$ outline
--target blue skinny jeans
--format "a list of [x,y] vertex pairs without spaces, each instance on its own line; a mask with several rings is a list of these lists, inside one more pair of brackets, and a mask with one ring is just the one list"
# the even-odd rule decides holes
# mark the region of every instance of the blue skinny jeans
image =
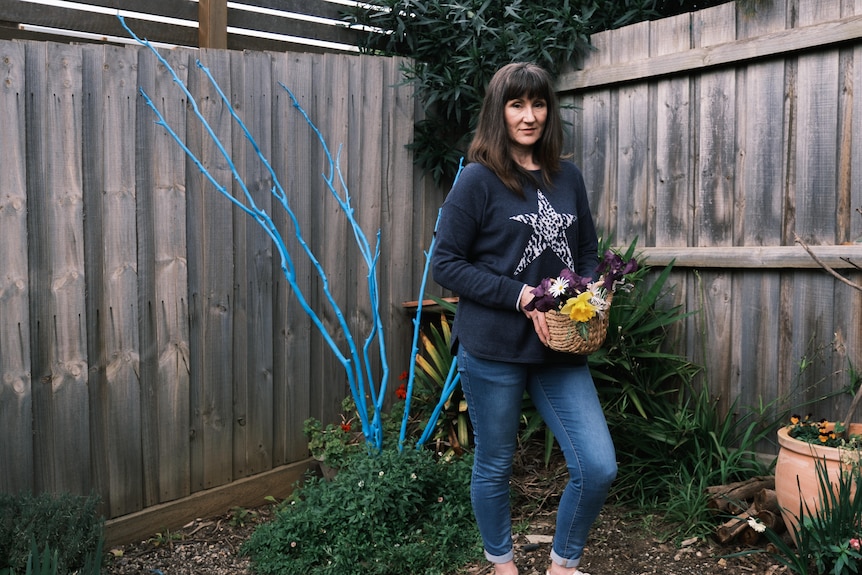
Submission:
[[472,505],[484,546],[486,558],[493,563],[504,563],[513,559],[510,495],[510,479],[512,472],[524,392],[529,393],[533,403],[556,438],[564,454],[569,474],[569,480],[562,494],[558,510],[551,560],[565,567],[577,567],[591,527],[602,507],[617,471],[615,450],[588,366],[520,364],[481,359],[471,355],[461,347],[458,356],[461,383],[467,402],[474,433],[475,449],[471,488]]

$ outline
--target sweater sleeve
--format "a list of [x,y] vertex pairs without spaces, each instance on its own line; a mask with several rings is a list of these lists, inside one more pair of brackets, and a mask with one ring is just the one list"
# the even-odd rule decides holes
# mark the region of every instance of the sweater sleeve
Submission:
[[452,190],[443,205],[437,231],[436,245],[432,260],[432,272],[436,282],[459,295],[489,307],[512,309],[516,306],[524,283],[498,271],[500,262],[486,258],[481,262],[477,260],[472,252],[481,229],[484,207],[486,181],[481,177],[477,177],[477,170],[465,170]]
[[471,260],[469,248],[477,231],[476,221],[453,204],[444,204],[437,233],[437,243],[432,260],[432,271],[436,282],[459,295],[491,307],[504,307],[510,309],[517,305],[524,283],[489,270]]

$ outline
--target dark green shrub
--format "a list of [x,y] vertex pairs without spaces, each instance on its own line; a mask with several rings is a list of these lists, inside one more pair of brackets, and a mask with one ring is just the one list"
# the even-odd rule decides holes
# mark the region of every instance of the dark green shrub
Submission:
[[470,500],[470,458],[437,459],[431,451],[405,448],[402,452],[387,448],[376,455],[361,454],[350,459],[331,482],[311,477],[295,491],[291,499],[282,503],[272,521],[257,528],[241,550],[252,559],[255,572],[269,575],[350,574],[442,574],[481,556],[481,542],[474,522]]
[[35,496],[27,494],[18,495],[0,494],[0,575],[6,575],[12,572],[22,574],[26,572],[28,560],[39,562],[40,567],[44,567],[43,556],[47,550],[47,557],[56,557],[56,573],[68,573],[82,568],[97,555],[101,558],[101,545],[104,523],[98,512],[100,500],[96,495],[85,497],[66,494],[57,495],[43,494]]

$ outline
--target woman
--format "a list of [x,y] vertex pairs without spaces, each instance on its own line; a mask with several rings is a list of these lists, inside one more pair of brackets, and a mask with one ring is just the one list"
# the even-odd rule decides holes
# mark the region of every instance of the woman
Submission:
[[549,575],[582,574],[578,567],[590,527],[600,511],[617,470],[614,448],[585,357],[552,351],[547,346],[549,334],[543,313],[523,309],[533,298],[531,291],[544,277],[555,277],[566,267],[583,276],[593,276],[598,262],[597,238],[581,173],[574,164],[561,160],[562,122],[551,79],[546,71],[531,63],[512,63],[498,70],[489,84],[468,156],[469,163],[463,170],[444,203],[438,228],[433,264],[434,280],[460,296],[453,327],[453,342],[476,441],[471,490],[473,508],[488,560],[494,564],[495,575],[518,575],[513,558],[509,489],[522,400],[525,390],[562,447],[570,477],[559,504]]

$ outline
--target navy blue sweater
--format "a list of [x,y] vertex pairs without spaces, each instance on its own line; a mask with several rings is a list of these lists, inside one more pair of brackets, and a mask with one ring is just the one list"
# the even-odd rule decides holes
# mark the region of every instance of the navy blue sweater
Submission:
[[[473,163],[465,167],[443,204],[432,262],[434,280],[460,297],[453,327],[453,348],[462,345],[472,355],[486,359],[526,363],[560,362],[585,363],[586,357],[552,351],[541,343],[530,320],[518,309],[519,297],[524,285],[537,286],[544,277],[556,277],[562,269],[568,267],[583,276],[593,276],[598,262],[596,233],[581,172],[573,163],[563,161],[550,189],[541,189],[536,185],[525,186],[523,199],[513,193],[484,165]],[[535,172],[537,181],[541,181],[540,172]]]

